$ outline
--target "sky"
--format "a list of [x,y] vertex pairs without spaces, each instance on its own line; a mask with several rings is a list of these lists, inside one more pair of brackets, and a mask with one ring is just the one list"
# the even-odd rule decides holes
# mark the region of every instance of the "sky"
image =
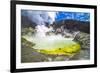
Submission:
[[89,13],[79,12],[58,12],[56,16],[55,20],[60,21],[58,20],[68,19],[72,19],[82,21],[90,21],[90,14]]
[[61,12],[57,12],[43,11],[29,10],[21,10],[21,16],[27,16],[29,19],[37,24],[42,25],[43,24],[44,25],[46,23],[51,24],[55,21],[63,20],[67,19],[71,19],[81,21],[90,21],[90,13],[78,12],[63,12],[59,11]]

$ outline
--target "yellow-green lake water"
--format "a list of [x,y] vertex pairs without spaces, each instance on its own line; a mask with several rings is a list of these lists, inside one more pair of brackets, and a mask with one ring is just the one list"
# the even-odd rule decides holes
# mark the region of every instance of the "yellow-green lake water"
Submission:
[[73,55],[80,51],[81,47],[80,48],[80,44],[78,44],[78,43],[74,41],[70,38],[58,37],[60,38],[56,37],[52,36],[52,37],[41,38],[35,37],[37,38],[33,37],[24,37],[26,38],[30,41],[36,44],[35,45],[35,46],[32,47],[38,51],[36,52],[44,53],[42,54],[55,55],[69,55],[67,56]]

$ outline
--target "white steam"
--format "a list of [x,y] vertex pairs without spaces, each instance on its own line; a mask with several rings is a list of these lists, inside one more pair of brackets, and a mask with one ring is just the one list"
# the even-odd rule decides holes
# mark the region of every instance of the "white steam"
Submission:
[[[72,40],[72,38],[66,38],[60,34],[57,35],[53,32],[52,33],[53,28],[54,27],[49,27],[49,28],[44,25],[48,24],[52,24],[55,20],[56,14],[56,12],[52,12],[38,11],[27,11],[28,15],[27,15],[30,20],[37,24],[37,26],[35,28],[36,31],[34,35],[33,33],[33,36],[27,36],[29,35],[23,36],[26,38],[30,41],[36,44],[33,48],[40,49],[46,48],[49,47],[47,48],[52,49],[52,45],[53,47],[55,43],[59,43],[59,41],[61,41],[63,42],[61,43],[65,43],[63,41],[69,40]],[[49,35],[46,33],[51,32],[52,34]],[[58,45],[56,46],[55,47],[55,48],[59,46]]]
[[56,15],[57,12],[47,12],[49,17],[52,19],[51,22],[51,24],[55,21]]
[[49,28],[44,25],[37,25],[36,28],[36,37],[40,37],[38,38],[42,37],[40,38],[46,38],[46,33],[52,30],[52,28]]

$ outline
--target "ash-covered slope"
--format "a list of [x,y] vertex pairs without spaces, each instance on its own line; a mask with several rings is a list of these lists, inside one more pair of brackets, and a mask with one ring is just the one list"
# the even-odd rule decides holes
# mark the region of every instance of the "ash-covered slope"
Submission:
[[75,20],[71,20],[65,19],[67,20],[62,20],[54,22],[52,25],[54,29],[57,29],[58,28],[62,30],[66,30],[67,29],[71,31],[81,31],[86,33],[90,33],[90,22],[82,21]]

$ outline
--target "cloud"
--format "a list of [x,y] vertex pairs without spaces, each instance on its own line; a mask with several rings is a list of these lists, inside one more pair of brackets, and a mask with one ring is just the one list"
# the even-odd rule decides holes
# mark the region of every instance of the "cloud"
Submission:
[[51,12],[41,11],[27,10],[22,10],[22,16],[26,16],[33,22],[39,25],[51,24],[55,21],[56,13],[57,12]]
[[56,15],[57,12],[47,12],[49,16],[51,19],[51,24],[55,21]]

